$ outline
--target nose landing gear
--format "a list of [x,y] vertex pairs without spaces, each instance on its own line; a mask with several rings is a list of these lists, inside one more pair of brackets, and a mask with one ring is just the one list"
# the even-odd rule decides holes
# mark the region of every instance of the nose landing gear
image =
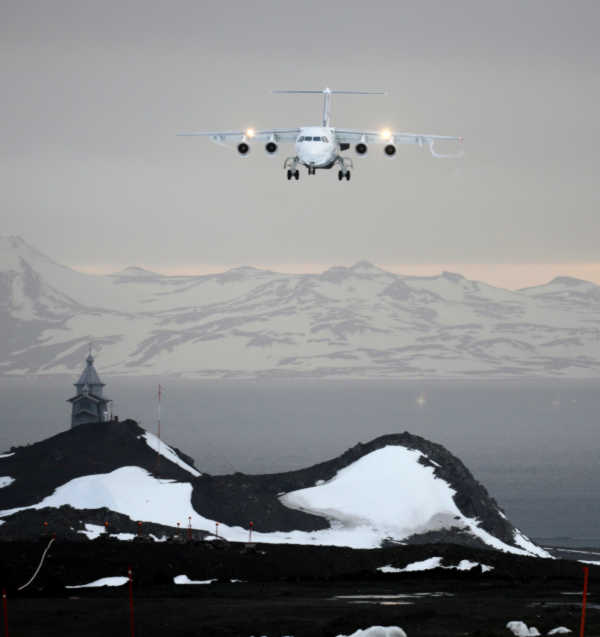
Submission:
[[348,182],[351,178],[351,174],[350,170],[342,171],[341,169],[338,173],[338,181],[342,181],[345,177]]

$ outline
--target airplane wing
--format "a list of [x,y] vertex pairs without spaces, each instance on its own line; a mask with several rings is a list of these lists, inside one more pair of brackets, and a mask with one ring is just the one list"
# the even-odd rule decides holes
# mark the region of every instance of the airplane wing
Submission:
[[431,153],[434,157],[443,158],[455,158],[462,157],[465,152],[461,150],[458,154],[440,154],[435,149],[435,142],[442,141],[456,142],[462,144],[464,138],[453,136],[442,136],[438,135],[395,132],[386,130],[377,132],[342,129],[335,128],[336,141],[343,143],[357,143],[362,142],[368,144],[416,144],[420,146],[428,145]]
[[250,142],[255,140],[260,141],[266,141],[271,140],[282,142],[294,142],[299,134],[300,128],[288,129],[255,130],[250,128],[243,131],[207,131],[180,133],[176,136],[201,136],[208,137],[214,142],[219,144],[234,143],[243,141]]

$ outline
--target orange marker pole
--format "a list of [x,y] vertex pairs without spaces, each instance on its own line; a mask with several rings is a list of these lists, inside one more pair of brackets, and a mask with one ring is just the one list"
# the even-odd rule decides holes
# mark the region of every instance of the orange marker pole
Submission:
[[584,585],[583,592],[582,609],[581,616],[580,633],[580,637],[584,637],[585,628],[585,624],[586,604],[588,587],[589,567],[585,566],[584,569]]
[[192,531],[191,516],[188,516],[188,521],[189,519],[188,526],[188,540],[190,541],[192,538]]
[[137,526],[138,524],[138,529],[137,534],[139,538],[141,535],[142,522],[140,521],[138,521]]
[[253,522],[253,521],[250,521],[249,526],[249,542],[250,544],[252,540]]
[[130,613],[130,629],[131,637],[134,637],[135,633],[134,628],[134,616],[133,597],[132,580],[133,582],[132,575],[132,571],[131,567],[128,568],[129,586],[129,591]]
[[4,588],[2,591],[3,617],[4,623],[4,631],[5,637],[9,636],[8,628],[7,607],[7,596],[6,591]]
[[219,537],[219,533],[218,529],[219,527],[219,522],[216,522],[215,525],[215,536],[218,537]]

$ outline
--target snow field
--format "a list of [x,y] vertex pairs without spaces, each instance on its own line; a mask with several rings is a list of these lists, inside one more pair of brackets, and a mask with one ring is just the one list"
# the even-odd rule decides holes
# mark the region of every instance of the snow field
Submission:
[[334,525],[342,529],[354,528],[358,535],[359,529],[372,528],[381,539],[389,537],[399,541],[413,534],[461,526],[489,545],[500,550],[517,554],[550,557],[548,553],[537,547],[519,533],[522,549],[508,545],[481,528],[475,520],[466,517],[460,512],[453,499],[455,492],[447,483],[435,476],[433,467],[423,465],[418,461],[425,455],[420,452],[399,446],[388,446],[369,453],[340,471],[329,481],[324,484],[288,493],[279,498],[285,506],[325,517]]

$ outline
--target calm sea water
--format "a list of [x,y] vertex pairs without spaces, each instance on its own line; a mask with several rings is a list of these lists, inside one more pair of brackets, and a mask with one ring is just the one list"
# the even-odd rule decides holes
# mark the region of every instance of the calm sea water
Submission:
[[[442,444],[461,459],[505,509],[510,519],[530,536],[569,546],[600,546],[600,382],[580,381],[475,382],[359,381],[195,381],[161,377],[165,389],[161,405],[163,438],[192,456],[201,472],[218,473],[237,471],[258,473],[297,469],[335,456],[360,441],[365,442],[379,435],[407,430]],[[68,428],[70,406],[64,401],[72,395],[72,378],[53,377],[25,379],[0,379],[0,449],[37,441]],[[157,412],[156,387],[160,379],[150,378],[105,378],[107,395],[115,400],[114,408],[121,418],[132,417],[149,429],[156,430]]]

